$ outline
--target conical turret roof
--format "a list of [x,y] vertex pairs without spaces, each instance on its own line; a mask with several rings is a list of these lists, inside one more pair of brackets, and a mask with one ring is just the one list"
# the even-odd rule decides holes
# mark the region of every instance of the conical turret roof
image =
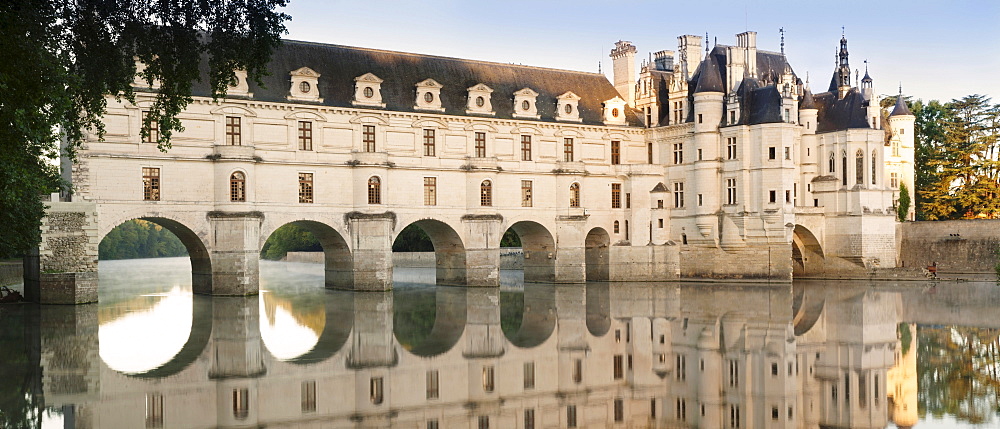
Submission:
[[897,98],[896,103],[894,107],[889,116],[901,116],[905,115],[914,116],[910,110],[907,106],[905,102],[904,98],[901,93]]

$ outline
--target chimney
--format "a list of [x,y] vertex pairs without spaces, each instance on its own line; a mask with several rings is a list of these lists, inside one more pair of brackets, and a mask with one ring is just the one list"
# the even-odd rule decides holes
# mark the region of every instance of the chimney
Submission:
[[680,57],[680,65],[682,74],[685,80],[690,80],[701,61],[702,37],[694,35],[683,35],[678,37],[678,50]]
[[636,47],[629,42],[619,40],[616,44],[610,55],[613,61],[614,85],[617,91],[629,106],[634,106],[636,81],[635,72],[635,54],[637,51]]
[[663,50],[653,54],[654,56],[654,69],[658,71],[672,71],[674,67],[674,51],[668,50]]

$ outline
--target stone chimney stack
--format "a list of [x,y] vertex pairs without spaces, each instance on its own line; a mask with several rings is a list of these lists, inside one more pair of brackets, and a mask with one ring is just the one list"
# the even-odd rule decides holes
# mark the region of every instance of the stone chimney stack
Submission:
[[616,89],[629,106],[635,106],[635,88],[636,84],[635,69],[635,54],[637,51],[636,47],[629,42],[619,40],[616,44],[610,55],[613,61],[614,85]]
[[702,41],[702,37],[694,35],[683,35],[678,37],[678,50],[680,57],[680,66],[683,78],[686,80],[690,80],[701,61]]
[[674,51],[668,50],[662,50],[653,54],[654,60],[654,65],[653,69],[659,71],[672,71],[674,67]]

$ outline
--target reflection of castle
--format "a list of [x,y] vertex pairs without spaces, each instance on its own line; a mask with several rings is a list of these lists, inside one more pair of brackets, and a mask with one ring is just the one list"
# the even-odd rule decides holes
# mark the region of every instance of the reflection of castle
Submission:
[[[43,384],[48,405],[73,404],[77,424],[99,427],[480,427],[612,427],[784,428],[884,428],[890,415],[900,427],[915,419],[915,340],[893,368],[893,356],[903,349],[896,332],[900,294],[866,289],[815,287],[727,287],[699,285],[590,285],[586,287],[531,285],[525,287],[523,308],[501,310],[497,289],[436,288],[431,302],[396,298],[390,293],[329,293],[324,296],[325,324],[313,349],[296,359],[277,360],[260,337],[258,298],[195,298],[192,336],[173,361],[149,373],[129,377],[93,361],[98,346],[95,335],[74,336],[71,342],[52,337],[42,343]],[[393,325],[401,313],[433,315],[427,327]],[[95,331],[95,318],[78,318],[68,334]],[[74,377],[91,381],[68,388],[60,382]]]
[[899,428],[906,428],[914,426],[918,421],[917,406],[918,393],[917,376],[917,329],[916,324],[910,323],[899,324],[898,329],[901,345],[894,354],[895,364],[887,373],[888,389],[887,393],[891,404],[889,417]]

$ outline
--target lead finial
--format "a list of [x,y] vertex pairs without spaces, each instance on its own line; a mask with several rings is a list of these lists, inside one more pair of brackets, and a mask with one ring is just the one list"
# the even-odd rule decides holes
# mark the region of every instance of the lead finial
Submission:
[[705,41],[705,50],[707,54],[709,51],[709,34],[710,33],[706,32]]
[[779,32],[781,36],[781,41],[780,45],[781,49],[781,53],[784,57],[785,54],[784,49],[785,43],[784,38],[785,40],[785,32],[782,26],[780,29],[779,27]]
[[899,95],[902,96],[902,86],[900,81],[899,86]]
[[602,73],[602,64],[600,60],[598,63],[598,72],[599,74]]

